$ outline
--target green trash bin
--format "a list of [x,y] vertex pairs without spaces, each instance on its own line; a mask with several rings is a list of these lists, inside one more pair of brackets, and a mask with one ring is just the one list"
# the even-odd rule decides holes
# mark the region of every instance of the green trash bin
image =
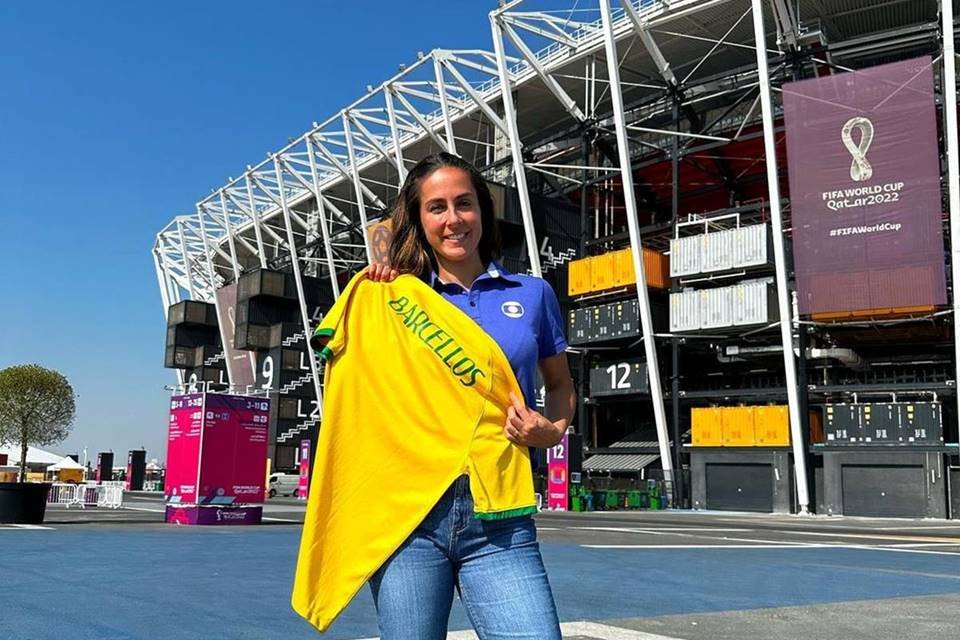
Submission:
[[606,492],[605,506],[609,510],[614,510],[618,509],[621,503],[621,492],[612,490]]
[[649,500],[650,510],[661,510],[661,500],[659,495],[650,495]]
[[627,493],[627,508],[632,509],[639,509],[641,506],[641,492],[638,490],[632,490]]

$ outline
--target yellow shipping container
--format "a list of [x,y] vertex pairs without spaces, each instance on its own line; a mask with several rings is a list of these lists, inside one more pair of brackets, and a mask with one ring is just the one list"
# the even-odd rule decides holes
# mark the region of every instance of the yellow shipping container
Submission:
[[574,296],[582,295],[591,292],[591,268],[593,257],[587,257],[582,259],[571,261],[568,265],[568,296]]
[[722,434],[723,446],[730,447],[746,447],[755,446],[756,442],[755,435],[755,407],[749,406],[739,406],[735,407],[725,407],[722,411]]
[[756,446],[790,446],[789,415],[787,405],[774,405],[772,406],[757,406],[754,410],[756,442]]
[[707,407],[703,408],[691,408],[692,445],[699,447],[712,447],[723,446],[721,417],[722,409],[718,407]]
[[593,257],[590,269],[591,275],[591,286],[590,288],[592,292],[600,292],[614,287],[614,254],[612,252]]
[[621,287],[636,284],[636,279],[631,250],[629,248],[613,252],[614,260],[614,273],[613,278],[615,287]]

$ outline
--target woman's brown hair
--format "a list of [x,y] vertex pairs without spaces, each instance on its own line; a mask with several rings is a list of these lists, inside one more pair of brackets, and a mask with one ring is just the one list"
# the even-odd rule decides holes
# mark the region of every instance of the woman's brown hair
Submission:
[[477,196],[481,215],[481,236],[478,246],[479,256],[484,266],[500,255],[500,240],[491,193],[485,180],[476,168],[461,158],[449,153],[441,152],[422,159],[410,170],[399,193],[398,200],[391,217],[393,235],[389,250],[389,264],[400,273],[411,273],[426,281],[437,268],[434,254],[426,239],[420,219],[420,187],[422,180],[440,168],[451,167],[459,169],[468,174]]

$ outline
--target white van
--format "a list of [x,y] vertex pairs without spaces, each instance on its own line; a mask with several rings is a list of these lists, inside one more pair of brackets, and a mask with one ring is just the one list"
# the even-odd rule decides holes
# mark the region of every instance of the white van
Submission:
[[296,496],[299,486],[299,475],[276,472],[270,475],[268,486],[268,495],[272,498],[278,495],[285,496]]

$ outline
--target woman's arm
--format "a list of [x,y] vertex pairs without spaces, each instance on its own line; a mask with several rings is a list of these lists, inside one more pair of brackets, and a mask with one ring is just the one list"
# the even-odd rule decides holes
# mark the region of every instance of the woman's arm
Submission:
[[512,442],[521,445],[542,448],[552,447],[559,443],[573,418],[576,402],[576,393],[570,373],[566,353],[562,352],[539,361],[539,367],[544,380],[545,392],[545,402],[544,415],[524,406],[521,399],[511,394],[513,405],[509,407],[505,430],[506,437]]

